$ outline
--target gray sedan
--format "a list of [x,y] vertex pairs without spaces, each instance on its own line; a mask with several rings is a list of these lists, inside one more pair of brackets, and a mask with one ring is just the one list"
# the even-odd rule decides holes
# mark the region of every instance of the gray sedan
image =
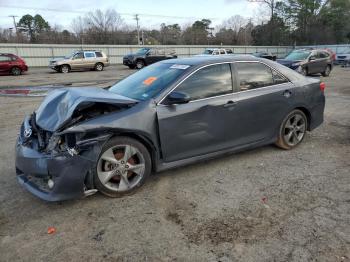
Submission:
[[307,133],[322,124],[325,102],[324,90],[325,85],[316,79],[304,77],[290,69],[269,60],[248,56],[214,56],[167,60],[152,65],[135,73],[106,90],[97,88],[61,88],[49,93],[35,113],[26,117],[22,125],[16,145],[16,170],[18,181],[32,193],[41,198],[50,201],[64,200],[90,195],[98,191],[112,197],[117,197],[133,192],[142,185],[151,173],[192,163],[225,154],[274,143],[280,148],[291,149],[301,143]]

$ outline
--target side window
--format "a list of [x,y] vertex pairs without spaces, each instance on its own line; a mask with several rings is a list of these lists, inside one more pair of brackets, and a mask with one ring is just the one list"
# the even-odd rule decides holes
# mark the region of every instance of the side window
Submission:
[[221,49],[220,52],[220,54],[226,54],[225,50]]
[[230,65],[228,64],[221,64],[217,65],[212,65],[201,69],[192,75],[176,88],[176,91],[185,93],[190,96],[191,100],[195,100],[200,99],[221,95],[232,93],[232,79]]
[[241,62],[243,63],[236,63],[235,66],[238,74],[240,85],[240,91],[243,91],[272,85],[274,84],[274,80],[272,74],[272,72],[270,68],[260,63],[247,63]]
[[148,53],[148,55],[153,56],[155,56],[157,54],[157,50],[155,49],[151,49]]
[[211,53],[214,55],[218,55],[220,53],[218,52],[220,51],[216,50]]
[[231,49],[227,49],[226,52],[228,54],[233,54],[233,51]]
[[74,56],[74,59],[80,59],[84,58],[84,53],[80,52],[78,54],[77,52]]
[[95,58],[95,53],[93,52],[85,52],[85,58]]
[[0,62],[10,61],[11,60],[10,57],[6,56],[0,56]]
[[325,52],[320,52],[320,58],[328,58],[329,56],[329,54]]
[[102,53],[100,52],[95,52],[97,58],[98,57],[103,57]]

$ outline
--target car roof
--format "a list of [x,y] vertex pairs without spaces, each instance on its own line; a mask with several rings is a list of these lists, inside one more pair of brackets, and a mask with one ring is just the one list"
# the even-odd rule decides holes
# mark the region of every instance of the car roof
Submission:
[[161,63],[181,64],[188,65],[194,65],[198,66],[215,63],[229,62],[242,61],[266,61],[262,59],[255,57],[251,55],[246,55],[232,54],[234,55],[216,56],[196,56],[185,58],[181,58],[166,60],[161,61]]

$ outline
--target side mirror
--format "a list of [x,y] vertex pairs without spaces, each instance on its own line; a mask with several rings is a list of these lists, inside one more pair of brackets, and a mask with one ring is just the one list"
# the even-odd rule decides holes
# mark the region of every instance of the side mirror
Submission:
[[166,101],[168,105],[179,104],[184,104],[189,102],[190,101],[190,97],[186,94],[181,92],[178,92],[174,91],[167,96]]
[[311,56],[309,59],[309,61],[313,61],[317,59],[316,58],[315,56]]

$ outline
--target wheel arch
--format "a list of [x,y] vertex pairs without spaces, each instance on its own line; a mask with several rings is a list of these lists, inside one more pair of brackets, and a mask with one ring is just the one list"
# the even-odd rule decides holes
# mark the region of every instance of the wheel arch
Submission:
[[302,106],[294,108],[301,111],[306,115],[307,121],[307,130],[310,131],[310,126],[312,119],[312,117],[310,111],[305,107]]
[[132,138],[136,140],[145,146],[150,155],[151,159],[152,167],[152,171],[154,171],[155,170],[157,161],[156,160],[158,155],[157,152],[158,152],[157,148],[153,142],[152,140],[145,136],[136,132],[131,132],[133,131],[127,132],[129,131],[112,130],[112,136],[108,139],[111,139],[115,137],[120,136]]
[[68,66],[71,71],[71,67],[70,64],[64,63],[66,64],[59,65],[60,68],[64,66]]
[[135,62],[137,63],[139,61],[143,61],[144,65],[146,66],[147,65],[146,60],[145,58],[139,58],[141,57],[137,58]]

